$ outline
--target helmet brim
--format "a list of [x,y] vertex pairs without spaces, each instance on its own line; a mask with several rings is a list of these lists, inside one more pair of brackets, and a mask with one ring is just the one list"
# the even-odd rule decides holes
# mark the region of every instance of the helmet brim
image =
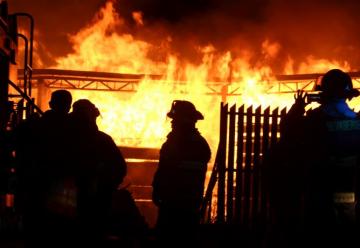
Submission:
[[350,97],[358,97],[360,95],[360,91],[357,89],[351,89],[351,91],[349,93]]
[[193,121],[202,120],[204,119],[204,117],[200,112],[196,110],[196,111],[191,114],[192,115],[186,114],[187,115],[179,113],[178,114],[173,112],[168,112],[167,115],[169,118],[174,119],[195,120]]

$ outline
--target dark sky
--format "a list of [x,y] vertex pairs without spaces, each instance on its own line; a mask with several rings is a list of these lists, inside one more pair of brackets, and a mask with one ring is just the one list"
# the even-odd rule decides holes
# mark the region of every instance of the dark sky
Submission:
[[[360,1],[354,0],[304,0],[300,1],[284,0],[116,0],[116,10],[125,18],[128,32],[132,33],[135,37],[155,43],[169,35],[173,36],[172,49],[186,58],[193,58],[194,52],[192,48],[194,44],[203,45],[211,43],[219,50],[232,50],[234,54],[239,53],[245,48],[260,53],[261,43],[266,39],[279,42],[282,48],[278,61],[273,63],[279,66],[284,59],[289,56],[295,57],[300,61],[310,54],[320,58],[348,60],[353,67],[360,68]],[[51,66],[51,57],[61,56],[72,51],[67,36],[75,33],[82,27],[89,23],[98,9],[107,1],[105,0],[9,0],[10,12],[28,12],[35,17],[37,33],[36,40],[41,44],[43,60]],[[145,27],[138,29],[131,17],[132,11],[143,11]]]

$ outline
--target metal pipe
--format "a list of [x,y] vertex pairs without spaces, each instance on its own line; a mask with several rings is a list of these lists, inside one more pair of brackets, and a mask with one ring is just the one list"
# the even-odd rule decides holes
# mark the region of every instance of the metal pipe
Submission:
[[8,82],[16,91],[20,93],[20,94],[26,101],[32,105],[34,109],[36,109],[39,114],[43,114],[43,112],[34,102],[27,94],[20,89],[22,88],[20,88],[14,83],[10,80],[8,80]]
[[23,39],[25,44],[24,59],[24,69],[23,73],[24,77],[24,91],[26,95],[27,93],[27,80],[28,68],[27,70],[28,62],[28,40],[25,35],[18,33],[17,32],[17,36]]
[[31,87],[32,72],[33,64],[33,49],[34,31],[34,20],[33,16],[28,13],[25,13],[22,12],[18,13],[11,14],[17,17],[17,16],[21,16],[29,18],[30,22],[30,41],[29,60],[29,76],[28,74],[29,84],[28,94],[31,98]]

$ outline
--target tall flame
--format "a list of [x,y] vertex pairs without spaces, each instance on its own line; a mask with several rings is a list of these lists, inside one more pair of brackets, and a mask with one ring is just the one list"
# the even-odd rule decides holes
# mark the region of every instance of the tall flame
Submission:
[[[163,75],[161,80],[154,80],[146,78],[140,82],[136,93],[72,91],[74,99],[88,98],[96,104],[102,113],[98,124],[102,130],[112,135],[118,145],[152,147],[159,147],[170,130],[170,124],[166,117],[173,100],[178,99],[184,99],[192,101],[195,105],[205,116],[205,120],[198,123],[198,128],[210,143],[213,151],[216,150],[219,121],[219,109],[221,101],[240,104],[255,105],[290,106],[294,100],[292,94],[284,95],[270,95],[266,93],[269,86],[275,80],[272,69],[266,62],[277,56],[282,47],[279,43],[266,39],[262,45],[260,62],[254,64],[254,53],[245,50],[239,55],[235,57],[231,51],[220,52],[211,44],[197,48],[198,52],[202,57],[202,62],[197,64],[182,60],[180,55],[174,54],[169,50],[165,58],[161,60],[151,60],[149,54],[153,53],[160,49],[166,50],[171,41],[171,37],[167,37],[161,44],[155,45],[145,41],[136,39],[133,35],[125,32],[124,22],[114,9],[113,2],[109,0],[106,5],[100,10],[91,24],[81,30],[70,38],[73,45],[73,53],[57,59],[57,68],[77,70],[101,71],[123,73],[159,74]],[[284,73],[297,73],[324,72],[332,68],[351,69],[348,63],[342,63],[315,58],[310,56],[300,65],[299,69],[294,69],[294,61],[290,56],[284,68]],[[145,25],[143,21],[141,12],[133,12],[134,22],[139,26]],[[216,85],[227,92],[221,93],[210,85]],[[237,91],[237,95],[226,94]]]

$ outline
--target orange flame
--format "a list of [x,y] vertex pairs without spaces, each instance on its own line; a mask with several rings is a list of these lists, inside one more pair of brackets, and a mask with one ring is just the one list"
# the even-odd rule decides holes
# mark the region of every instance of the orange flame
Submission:
[[143,19],[143,15],[142,12],[134,12],[133,11],[132,16],[137,25],[142,26],[144,25]]
[[[225,100],[230,103],[276,106],[290,106],[294,100],[292,94],[284,95],[267,95],[268,86],[275,81],[271,67],[265,64],[251,65],[255,55],[249,51],[244,51],[240,56],[234,57],[231,51],[219,52],[210,44],[203,47],[198,47],[198,52],[203,56],[200,65],[182,61],[180,56],[173,54],[169,51],[165,59],[161,61],[155,61],[149,58],[149,53],[159,48],[145,41],[135,39],[131,34],[118,31],[123,29],[124,22],[118,14],[114,11],[113,2],[109,1],[97,14],[92,24],[84,28],[71,37],[74,52],[64,57],[57,59],[57,68],[66,69],[101,71],[122,73],[161,74],[163,78],[157,81],[147,78],[141,81],[136,93],[102,92],[73,91],[74,100],[82,98],[88,98],[96,104],[101,111],[101,117],[98,124],[102,130],[112,135],[118,145],[152,147],[159,147],[170,130],[170,124],[166,117],[172,101],[176,99],[184,99],[192,101],[195,105],[205,116],[205,120],[198,123],[199,129],[209,142],[214,154],[218,140],[219,112],[220,102]],[[294,67],[294,61],[290,56],[284,68],[284,73],[298,73],[323,72],[332,68],[340,68],[346,70],[351,70],[349,64],[315,58],[310,56],[300,66],[297,71]],[[282,48],[280,44],[266,39],[261,48],[263,59],[270,59],[276,57]],[[133,18],[138,25],[144,25],[141,12],[133,12]],[[165,50],[171,41],[171,36],[160,45]],[[224,94],[234,92],[233,96]]]

